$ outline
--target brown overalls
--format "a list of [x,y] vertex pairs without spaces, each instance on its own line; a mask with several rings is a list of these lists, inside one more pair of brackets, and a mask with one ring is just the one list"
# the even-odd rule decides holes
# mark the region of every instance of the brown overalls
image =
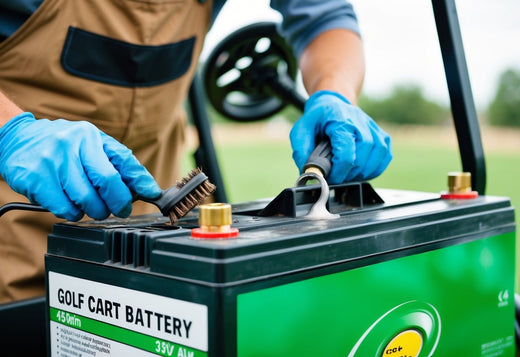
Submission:
[[[162,188],[170,187],[181,175],[178,166],[181,155],[186,118],[183,106],[211,18],[211,0],[46,0],[17,32],[0,44],[0,89],[24,110],[32,112],[39,118],[64,118],[70,120],[87,120],[132,149],[139,160],[152,174]],[[44,294],[44,254],[46,250],[46,237],[57,219],[49,213],[15,211],[0,217],[0,303]],[[28,200],[10,189],[4,181],[0,179],[0,205]],[[154,206],[135,203],[134,214],[158,211]]]

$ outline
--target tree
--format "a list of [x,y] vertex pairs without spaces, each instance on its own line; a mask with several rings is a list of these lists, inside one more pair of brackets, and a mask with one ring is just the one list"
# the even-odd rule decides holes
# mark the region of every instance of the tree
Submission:
[[377,121],[384,121],[399,124],[414,124],[431,125],[442,124],[449,117],[449,113],[448,109],[436,103],[425,98],[420,87],[416,85],[411,84],[397,86],[393,89],[388,97],[381,99],[374,99],[363,96],[360,100],[360,107],[368,114]]
[[488,120],[490,124],[504,126],[520,126],[520,71],[512,69],[507,69],[500,75],[496,94],[488,109]]

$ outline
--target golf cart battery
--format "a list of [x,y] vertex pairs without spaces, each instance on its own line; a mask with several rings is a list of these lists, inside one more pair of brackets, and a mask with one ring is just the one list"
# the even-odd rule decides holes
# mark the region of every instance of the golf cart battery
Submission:
[[[198,223],[195,210],[172,227],[159,214],[125,219],[57,224],[49,237],[46,264],[48,311],[48,352],[50,356],[211,356],[215,357],[322,356],[390,357],[413,356],[513,356],[515,349],[514,326],[515,234],[514,211],[508,198],[481,196],[471,199],[441,199],[439,194],[394,190],[372,190],[363,185],[353,188],[331,187],[330,211],[340,218],[327,220],[307,220],[304,213],[310,193],[287,192],[273,201],[262,200],[232,205],[232,226],[240,231],[237,237],[224,239],[194,239],[190,232]],[[348,200],[352,190],[360,190],[359,199]]]

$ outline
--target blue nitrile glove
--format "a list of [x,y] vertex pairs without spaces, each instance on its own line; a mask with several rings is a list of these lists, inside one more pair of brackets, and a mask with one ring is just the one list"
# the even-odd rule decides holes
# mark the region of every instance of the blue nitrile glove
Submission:
[[132,192],[148,198],[156,198],[162,191],[150,174],[138,161],[129,149],[87,122],[74,122],[61,119],[51,121],[46,119],[36,120],[32,114],[26,112],[15,117],[0,128],[0,174],[13,190],[28,197],[31,202],[38,204],[59,217],[74,221],[81,219],[84,214],[96,219],[104,219],[111,213],[121,217],[126,217],[131,213]]
[[303,166],[313,150],[318,139],[326,136],[330,138],[332,150],[332,166],[331,171],[327,179],[330,184],[337,184],[345,182],[368,180],[381,174],[389,164],[392,158],[391,144],[389,135],[384,131],[365,113],[358,107],[353,105],[345,98],[336,92],[328,91],[318,91],[309,97],[306,102],[303,116],[296,122],[291,131],[290,138],[293,151],[293,158],[298,168],[302,171]]

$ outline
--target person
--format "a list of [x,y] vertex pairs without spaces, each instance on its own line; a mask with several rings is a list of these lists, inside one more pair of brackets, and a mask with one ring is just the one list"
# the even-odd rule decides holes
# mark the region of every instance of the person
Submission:
[[[101,221],[111,214],[120,217],[157,211],[155,207],[139,202],[132,203],[132,194],[153,198],[160,194],[160,187],[169,187],[181,176],[178,168],[186,122],[183,104],[196,69],[204,38],[225,0],[140,1],[120,0],[67,1],[63,0],[0,0],[0,176],[0,205],[23,200],[39,204],[53,213],[17,211],[0,217],[0,303],[44,294],[44,257],[47,235],[58,218],[77,221],[85,215]],[[369,179],[382,173],[392,158],[390,138],[375,122],[356,105],[365,72],[362,40],[353,6],[345,0],[271,0],[270,6],[284,15],[279,30],[294,50],[309,97],[303,115],[295,124],[290,134],[294,161],[300,170],[313,148],[317,137],[325,135],[330,137],[333,153],[329,183]]]

